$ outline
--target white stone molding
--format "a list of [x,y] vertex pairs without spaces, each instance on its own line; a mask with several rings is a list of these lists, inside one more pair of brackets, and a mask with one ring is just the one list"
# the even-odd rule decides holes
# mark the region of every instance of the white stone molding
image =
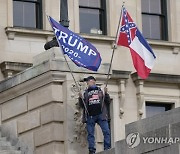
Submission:
[[140,120],[144,114],[143,106],[145,101],[144,96],[144,81],[143,80],[140,80],[136,81],[137,92],[136,92],[138,104],[138,114]]
[[119,115],[120,119],[122,119],[124,114],[124,110],[125,94],[125,87],[126,83],[129,78],[129,74],[132,72],[128,71],[122,71],[112,70],[112,74],[110,80],[115,80],[118,85],[118,90],[119,88],[118,92],[119,102]]
[[52,38],[54,35],[52,31],[45,30],[35,29],[36,30],[20,27],[22,28],[18,27],[7,27],[6,26],[5,31],[8,37],[8,39],[13,40],[14,40],[14,39],[17,33],[19,35],[23,35],[25,34],[31,36],[38,36],[46,38],[47,41],[51,39],[49,38]]
[[133,81],[134,81],[136,88],[137,104],[137,114],[139,115],[137,115],[139,119],[142,119],[144,116],[144,112],[145,112],[143,107],[145,102],[144,95],[144,80],[140,78],[137,74],[137,72],[132,74],[131,75]]
[[118,85],[119,89],[118,93],[119,97],[119,113],[120,119],[122,119],[124,114],[124,109],[125,95],[125,86],[126,80],[125,79],[121,79],[120,81],[119,79]]

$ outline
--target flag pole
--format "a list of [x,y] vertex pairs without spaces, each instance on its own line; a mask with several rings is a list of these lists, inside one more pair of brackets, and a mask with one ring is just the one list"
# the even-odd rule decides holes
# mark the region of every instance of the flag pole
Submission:
[[118,26],[115,39],[115,44],[113,46],[112,57],[111,55],[110,65],[108,71],[107,80],[106,78],[105,89],[107,87],[109,80],[110,72],[112,65],[112,63],[114,55],[115,50],[117,47],[117,38],[119,33],[121,18],[122,20],[122,10],[124,9],[122,9],[125,3],[124,0],[122,6],[119,20],[118,25]]
[[[115,43],[113,46],[113,49],[110,63],[107,77],[105,85],[105,87],[106,89],[109,81],[109,79],[110,73],[112,65],[112,63],[114,55],[115,50],[117,46],[117,38],[119,33],[121,18],[122,20],[122,15],[123,7],[125,2],[123,0],[123,3],[121,9],[121,13],[120,14],[118,26],[116,34]],[[105,95],[104,93],[103,100],[101,109],[102,111],[104,107],[104,103]]]
[[[64,53],[63,52],[63,56],[67,65],[71,75],[77,88],[79,93],[81,93],[81,90],[76,80],[75,79],[74,75],[70,66]],[[85,110],[86,114],[90,114],[89,113],[85,104],[85,102],[83,98],[81,97]],[[61,46],[56,35],[55,36],[58,43],[60,49]],[[48,19],[50,24],[51,24],[50,20],[48,15],[46,15]],[[52,28],[52,25],[51,26]]]
[[[105,87],[106,89],[109,81],[110,72],[112,65],[112,63],[114,55],[115,50],[117,47],[117,38],[119,33],[121,18],[122,20],[122,15],[123,7],[125,2],[123,0],[122,8],[121,9],[120,16],[118,24],[118,26],[115,39],[115,44],[113,45],[113,49],[111,58],[110,62],[110,66],[109,66],[107,78],[105,83]],[[104,107],[105,95],[104,93],[103,100],[101,109],[102,111]]]
[[[74,75],[70,66],[64,53],[63,54],[64,58],[66,63],[68,67],[72,77],[77,88],[79,93],[81,93],[81,90],[76,80],[75,79]],[[86,106],[83,96],[82,95],[81,99],[83,103],[85,110],[85,111],[88,116],[89,113]],[[57,41],[59,45],[60,48],[60,46],[59,41]],[[57,40],[57,37],[56,38]]]

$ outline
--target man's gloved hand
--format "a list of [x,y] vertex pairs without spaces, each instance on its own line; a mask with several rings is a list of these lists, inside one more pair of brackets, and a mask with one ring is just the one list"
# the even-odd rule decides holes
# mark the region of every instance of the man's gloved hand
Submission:
[[108,92],[108,91],[107,87],[104,87],[104,93],[107,94]]
[[83,93],[79,92],[79,97],[82,98],[83,98],[82,94]]

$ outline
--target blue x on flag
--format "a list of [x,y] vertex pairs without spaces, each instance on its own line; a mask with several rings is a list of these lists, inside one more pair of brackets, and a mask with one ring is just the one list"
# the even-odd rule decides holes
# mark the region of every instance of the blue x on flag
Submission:
[[49,16],[48,18],[56,37],[58,42],[62,49],[64,54],[68,55],[68,56],[77,66],[86,68],[93,71],[97,71],[101,63],[101,58],[100,54],[94,46],[86,40],[78,35],[74,33],[68,29],[64,27],[53,19],[53,18]]

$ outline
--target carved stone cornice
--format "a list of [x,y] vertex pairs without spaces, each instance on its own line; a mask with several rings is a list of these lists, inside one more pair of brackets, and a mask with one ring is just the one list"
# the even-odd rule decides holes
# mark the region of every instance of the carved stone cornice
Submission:
[[[180,84],[180,75],[165,74],[155,73],[150,73],[149,77],[143,81],[148,82],[153,82],[164,83],[179,84]],[[136,82],[138,80],[143,80],[136,74],[138,73],[134,73],[132,74],[131,75],[131,76],[134,82]]]
[[129,74],[130,76],[131,71],[122,71],[116,70],[112,70],[112,74],[110,78],[112,80],[126,79],[129,79]]

